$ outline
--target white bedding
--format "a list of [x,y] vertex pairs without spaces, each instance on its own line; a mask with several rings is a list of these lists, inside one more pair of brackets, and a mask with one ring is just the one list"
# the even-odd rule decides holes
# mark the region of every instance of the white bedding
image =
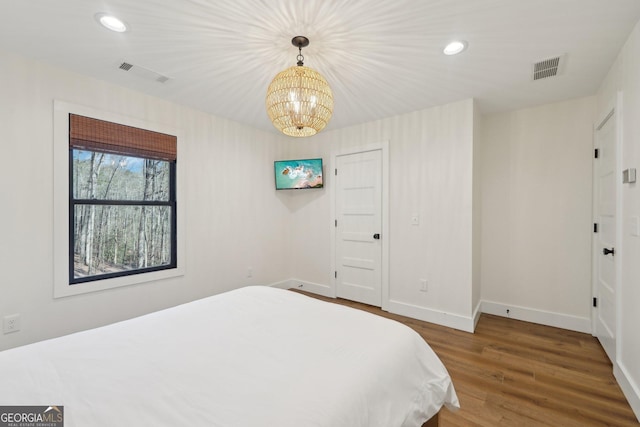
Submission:
[[451,409],[458,407],[458,400],[446,369],[421,337],[413,330],[397,322],[354,309],[313,299],[293,292],[265,287],[246,287],[126,321],[87,331],[0,352],[0,405],[64,405],[65,427],[132,426],[165,426],[366,427],[419,426],[445,405]]

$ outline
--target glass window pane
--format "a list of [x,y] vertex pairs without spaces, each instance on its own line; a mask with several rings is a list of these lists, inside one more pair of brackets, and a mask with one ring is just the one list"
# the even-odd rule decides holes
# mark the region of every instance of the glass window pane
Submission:
[[73,198],[78,199],[168,201],[170,197],[170,169],[168,161],[147,159],[74,149],[73,154]]
[[74,215],[74,279],[79,278],[168,265],[171,263],[171,208],[167,206],[148,206],[76,205]]

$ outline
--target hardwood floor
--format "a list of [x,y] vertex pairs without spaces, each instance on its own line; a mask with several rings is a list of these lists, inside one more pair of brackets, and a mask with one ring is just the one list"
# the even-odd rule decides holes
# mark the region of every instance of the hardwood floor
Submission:
[[599,343],[591,335],[489,315],[482,314],[474,334],[464,332],[385,312],[375,307],[340,299],[335,300],[305,293],[316,298],[357,308],[399,321],[416,330],[429,344],[438,355],[449,371],[461,404],[461,410],[455,413],[442,409],[439,427],[466,426],[539,426],[562,427],[607,426],[640,426],[612,374],[612,366]]

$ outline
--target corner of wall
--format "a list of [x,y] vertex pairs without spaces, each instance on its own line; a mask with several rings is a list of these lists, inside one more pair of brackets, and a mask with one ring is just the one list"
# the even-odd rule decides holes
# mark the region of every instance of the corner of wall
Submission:
[[[482,116],[476,101],[473,99],[473,137],[472,146],[473,154],[472,195],[472,290],[471,301],[472,307],[478,308],[480,306],[481,294],[481,288],[482,226],[482,168],[481,156],[482,136]],[[477,322],[478,316],[474,323],[474,329]]]

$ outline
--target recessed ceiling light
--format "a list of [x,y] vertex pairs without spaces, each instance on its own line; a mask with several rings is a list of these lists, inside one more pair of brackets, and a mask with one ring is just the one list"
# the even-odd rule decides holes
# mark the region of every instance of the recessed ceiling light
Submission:
[[114,16],[110,15],[106,13],[97,13],[95,16],[96,20],[103,26],[108,29],[112,31],[119,32],[124,32],[128,29],[126,24],[121,20]]
[[446,46],[443,51],[444,55],[454,55],[458,54],[462,52],[467,48],[468,44],[467,42],[463,40],[458,40],[460,41],[453,41]]

